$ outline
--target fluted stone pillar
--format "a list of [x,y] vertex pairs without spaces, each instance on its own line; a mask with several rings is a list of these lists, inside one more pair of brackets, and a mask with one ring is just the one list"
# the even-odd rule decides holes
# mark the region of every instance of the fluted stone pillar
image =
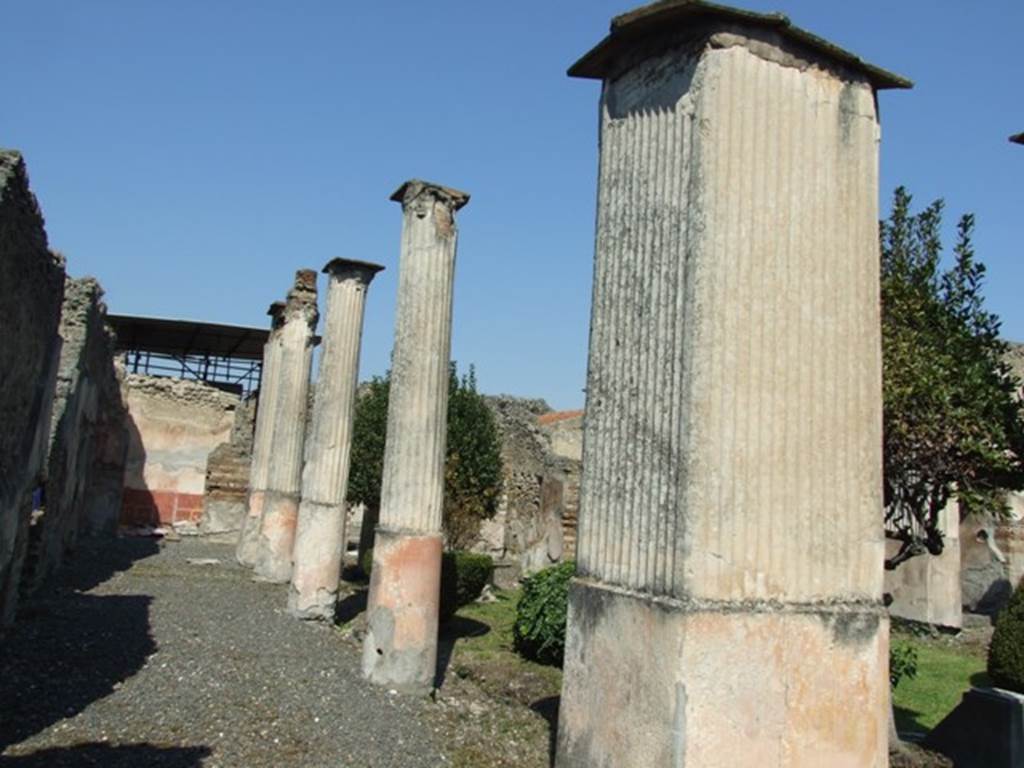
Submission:
[[335,258],[323,270],[328,276],[327,308],[322,352],[305,464],[302,477],[302,495],[293,553],[293,569],[288,601],[288,612],[303,619],[333,620],[345,543],[345,498],[349,470],[354,409],[366,293],[373,276],[384,267],[364,262]]
[[468,202],[468,194],[422,181],[408,181],[390,198],[402,204],[403,214],[398,301],[379,521],[376,533],[368,607],[368,633],[364,643],[363,672],[370,681],[408,692],[429,691],[435,675],[442,541],[441,532],[453,283],[457,236],[454,213]]
[[236,559],[241,564],[251,568],[255,563],[260,522],[267,485],[267,476],[272,453],[273,416],[280,352],[280,330],[283,324],[285,302],[278,301],[271,304],[267,313],[271,318],[271,330],[264,347],[252,452],[246,514],[242,521],[236,552]]
[[881,397],[876,89],[910,84],[789,25],[789,20],[694,2],[662,2],[616,18],[610,36],[571,69],[570,75],[601,79],[600,160],[596,247],[576,576],[571,588],[556,764],[561,768],[700,766],[869,767],[887,766],[888,630],[882,599]]
[[276,379],[266,485],[256,547],[254,573],[258,579],[278,583],[287,583],[291,577],[293,547],[298,514],[311,367],[316,338],[314,334],[318,318],[316,283],[317,276],[315,270],[299,270],[283,311],[283,323],[279,333],[278,371]]

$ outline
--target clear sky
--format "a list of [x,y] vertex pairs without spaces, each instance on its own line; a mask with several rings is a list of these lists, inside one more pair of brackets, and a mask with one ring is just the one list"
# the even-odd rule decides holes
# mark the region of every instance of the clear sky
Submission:
[[[66,253],[71,275],[95,274],[106,289],[110,311],[265,326],[267,305],[284,294],[297,267],[319,267],[337,255],[387,265],[369,291],[361,375],[384,372],[392,344],[401,209],[387,198],[402,181],[416,176],[466,190],[473,200],[461,211],[452,356],[463,365],[475,362],[481,390],[544,397],[558,409],[583,406],[594,225],[598,83],[566,78],[565,69],[605,34],[610,17],[637,5],[629,0],[527,0],[515,3],[214,0],[0,0],[4,29],[0,53],[0,145],[22,150],[44,211],[52,246]],[[988,304],[1004,319],[1004,335],[1023,340],[1024,147],[1009,144],[1007,136],[1024,130],[1024,0],[879,0],[743,0],[747,9],[787,12],[794,22],[916,82],[915,90],[882,92],[882,210],[896,185],[905,183],[921,203],[944,196],[950,222],[964,210],[977,213],[977,253],[989,267]]]

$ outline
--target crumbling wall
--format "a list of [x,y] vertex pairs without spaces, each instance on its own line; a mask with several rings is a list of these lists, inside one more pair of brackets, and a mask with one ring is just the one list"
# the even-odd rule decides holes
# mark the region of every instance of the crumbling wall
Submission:
[[960,576],[963,607],[968,612],[993,615],[1005,606],[1014,588],[1024,577],[1024,493],[1012,492],[1007,495],[1008,515],[999,517],[991,515],[972,515],[962,521],[959,529],[961,566]]
[[[962,627],[961,550],[959,538],[960,522],[959,504],[954,497],[940,513],[940,526],[944,536],[944,549],[941,555],[923,555],[912,558],[890,571],[885,571],[884,591],[890,597],[889,612],[891,616],[957,630]],[[893,557],[900,549],[900,541],[886,540],[886,557]]]
[[246,503],[251,462],[257,397],[253,395],[241,401],[237,409],[229,440],[217,446],[208,456],[202,518],[199,527],[199,534],[208,537],[212,540],[233,543],[237,540],[246,511]]
[[113,335],[106,323],[106,308],[102,301],[103,290],[94,278],[66,279],[62,313],[59,331],[62,341],[47,460],[44,505],[33,519],[29,534],[29,552],[23,577],[27,590],[37,587],[57,569],[83,530],[109,529],[108,521],[119,511],[126,442],[124,438],[124,410],[120,395],[119,378],[115,369]]
[[520,575],[528,574],[574,555],[576,511],[578,507],[580,460],[573,456],[571,424],[562,428],[557,440],[558,452],[546,422],[550,423],[552,411],[543,400],[532,400],[503,396],[486,398],[496,419],[502,443],[504,486],[497,514],[483,525],[477,549],[487,552],[501,561],[496,578],[501,582],[510,582]]
[[218,444],[229,440],[240,398],[202,382],[129,373],[124,382],[124,399],[127,409],[128,449],[121,520],[125,525],[149,525],[183,523],[197,524],[201,520],[208,455]]
[[58,330],[64,281],[64,259],[49,250],[43,219],[36,200],[30,190],[25,165],[18,152],[0,150],[0,321],[3,335],[0,344],[0,519],[0,628],[13,620],[32,507],[33,492],[40,484],[60,347]]

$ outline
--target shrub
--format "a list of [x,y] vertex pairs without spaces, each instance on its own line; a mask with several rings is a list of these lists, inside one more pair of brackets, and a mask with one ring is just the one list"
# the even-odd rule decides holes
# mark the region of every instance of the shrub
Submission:
[[546,664],[561,666],[564,653],[569,583],[575,572],[575,562],[568,561],[540,571],[524,581],[522,594],[516,608],[516,617],[513,629],[515,649],[525,657]]
[[373,559],[373,548],[368,548],[361,554],[359,561],[359,567],[362,572],[367,578],[371,575]]
[[1005,608],[998,616],[989,649],[988,660],[988,674],[995,686],[1024,694],[1024,589],[1018,585]]
[[894,690],[903,679],[913,679],[917,676],[918,664],[918,655],[917,650],[914,646],[907,644],[900,644],[891,646],[890,651],[889,673],[891,686]]
[[477,599],[490,579],[494,568],[493,559],[488,555],[469,552],[458,551],[444,553],[442,561],[440,604],[440,616],[442,621],[451,617],[457,609],[471,603]]

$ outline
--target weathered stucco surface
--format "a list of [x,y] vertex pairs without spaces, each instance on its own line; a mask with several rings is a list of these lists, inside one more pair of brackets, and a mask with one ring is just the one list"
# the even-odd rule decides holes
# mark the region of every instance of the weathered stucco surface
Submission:
[[[453,288],[457,235],[454,215],[470,198],[463,192],[413,179],[401,186],[391,198],[403,206],[399,283],[379,521],[377,527],[367,613],[371,627],[364,644],[363,673],[371,681],[409,690],[429,689],[435,673],[444,478]],[[392,598],[415,594],[417,601]],[[384,623],[393,642],[382,637]]]
[[216,446],[229,439],[240,398],[202,382],[129,373],[125,378],[124,399],[127,408],[128,450],[125,471],[125,486],[122,517],[122,523],[149,525],[182,522],[198,523],[201,518],[208,456]]
[[291,577],[293,545],[297,521],[308,412],[311,367],[316,338],[314,334],[318,320],[316,278],[315,270],[302,269],[297,271],[282,312],[281,327],[274,335],[279,348],[273,387],[273,400],[268,400],[265,406],[272,419],[268,427],[265,464],[265,486],[253,486],[253,491],[263,490],[262,507],[253,565],[257,578],[277,583],[287,583]]
[[293,569],[288,601],[288,611],[299,618],[333,621],[346,539],[345,526],[346,520],[345,501],[351,452],[352,432],[366,294],[374,275],[383,268],[378,265],[335,258],[324,267],[328,277],[327,305],[322,356],[309,430],[302,480],[302,495],[293,551]]
[[564,690],[573,692],[561,699],[557,765],[572,768],[671,768],[682,766],[794,766],[848,768],[887,766],[888,620],[881,610],[850,613],[844,607],[716,604],[680,604],[672,600],[633,595],[601,585],[576,582],[572,587],[569,622],[574,629],[569,635],[564,664]]
[[877,184],[878,129],[874,90],[866,75],[811,56],[770,31],[731,23],[719,29],[713,12],[694,25],[658,26],[651,19],[685,6],[651,5],[643,34],[621,37],[620,58],[607,64],[600,109],[600,175],[578,546],[579,581],[572,591],[556,765],[561,767],[753,765],[881,767],[887,764],[888,683],[885,615],[882,605],[881,383]]
[[42,214],[29,186],[26,168],[19,152],[0,150],[0,324],[3,338],[0,347],[0,525],[0,629],[14,619],[22,565],[27,548],[33,489],[40,487],[50,428],[50,412],[54,394],[60,347],[58,331],[64,282],[64,259],[49,250]]

